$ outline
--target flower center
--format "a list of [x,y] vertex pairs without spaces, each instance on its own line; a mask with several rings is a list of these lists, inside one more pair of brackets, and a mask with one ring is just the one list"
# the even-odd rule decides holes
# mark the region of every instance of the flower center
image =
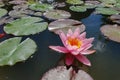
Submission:
[[69,36],[68,40],[68,44],[72,46],[78,46],[76,47],[80,48],[82,44],[82,41],[77,38],[70,38]]

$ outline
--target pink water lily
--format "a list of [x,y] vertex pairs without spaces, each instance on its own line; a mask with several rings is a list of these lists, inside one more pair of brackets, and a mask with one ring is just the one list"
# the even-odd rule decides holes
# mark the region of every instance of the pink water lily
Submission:
[[63,53],[65,53],[66,56],[65,61],[66,65],[71,65],[73,62],[75,58],[81,62],[86,65],[91,66],[91,64],[89,60],[88,60],[86,56],[83,55],[86,55],[91,54],[95,52],[95,50],[90,50],[88,49],[92,47],[92,44],[91,43],[93,42],[94,38],[88,38],[87,40],[86,36],[86,32],[82,32],[84,33],[80,34],[80,29],[78,28],[76,28],[74,32],[74,34],[71,29],[69,29],[67,34],[65,35],[63,31],[59,31],[59,33],[60,39],[61,39],[64,46],[50,46],[48,47],[56,51]]

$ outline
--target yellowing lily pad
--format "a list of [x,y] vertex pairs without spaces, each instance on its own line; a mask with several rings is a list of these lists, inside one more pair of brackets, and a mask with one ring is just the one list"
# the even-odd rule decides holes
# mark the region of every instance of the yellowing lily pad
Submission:
[[81,31],[79,32],[83,32],[85,29],[85,25],[81,23],[83,22],[81,22],[76,20],[70,19],[61,19],[57,20],[53,22],[51,22],[48,26],[48,30],[49,30],[56,33],[60,31],[58,30],[61,30],[66,33],[67,33],[68,29],[70,29],[70,27],[73,31],[74,30],[78,27],[79,27]]
[[0,66],[9,65],[13,65],[18,62],[23,61],[29,58],[36,50],[37,46],[35,42],[29,38],[28,38],[25,40],[21,42],[21,39],[23,38],[19,37],[14,37],[16,38],[11,38],[4,41],[0,43]]
[[47,28],[48,24],[49,23],[41,21],[43,20],[43,19],[36,17],[22,17],[22,18],[15,20],[9,23],[5,26],[4,27],[4,31],[8,34],[12,34],[16,36],[20,36],[34,34],[38,33],[43,31]]
[[101,31],[103,34],[103,35],[107,37],[111,40],[118,42],[120,42],[120,26],[116,25],[105,25],[101,27]]
[[59,19],[63,19],[68,18],[72,15],[68,12],[63,10],[51,10],[49,11],[48,11],[43,14],[46,18],[54,20]]

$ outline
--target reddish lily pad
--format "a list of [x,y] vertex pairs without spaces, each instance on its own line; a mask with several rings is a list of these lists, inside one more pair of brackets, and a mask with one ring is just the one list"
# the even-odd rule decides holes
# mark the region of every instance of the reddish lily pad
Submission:
[[46,18],[54,20],[59,19],[65,19],[70,17],[72,15],[68,12],[63,10],[51,10],[49,11],[48,11],[43,14]]
[[101,27],[101,31],[104,35],[105,36],[109,38],[111,40],[118,42],[120,42],[120,26],[116,25],[105,25]]
[[41,80],[93,80],[90,75],[83,71],[84,70],[79,70],[77,74],[72,68],[68,69],[64,66],[59,66],[55,68],[50,70],[44,74]]
[[14,1],[9,1],[9,4],[26,4],[28,2],[24,0],[12,0]]
[[120,15],[113,15],[111,16],[110,17],[110,21],[111,19],[113,23],[114,22],[120,24]]
[[81,22],[76,20],[70,19],[60,19],[58,20],[57,20],[53,22],[50,23],[48,27],[48,31],[49,30],[53,32],[58,33],[59,31],[60,30],[61,30],[65,33],[67,33],[68,29],[70,29],[70,27],[73,31],[74,30],[78,27],[79,27],[81,31],[79,32],[83,32],[85,29],[85,25],[81,23],[83,22]]

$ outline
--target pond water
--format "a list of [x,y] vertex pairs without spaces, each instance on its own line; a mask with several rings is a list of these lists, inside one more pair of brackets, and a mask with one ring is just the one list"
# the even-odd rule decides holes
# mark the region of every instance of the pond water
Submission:
[[[120,80],[120,61],[120,43],[115,42],[110,40],[108,40],[101,34],[100,29],[100,28],[102,25],[107,23],[104,16],[91,13],[93,11],[91,10],[84,13],[75,13],[71,12],[72,16],[71,18],[77,20],[81,21],[86,27],[87,37],[95,37],[95,39],[93,43],[94,44],[93,47],[96,51],[96,53],[92,55],[88,56],[92,64],[92,66],[90,67],[86,67],[88,68],[88,72],[92,77],[95,80]],[[38,47],[36,53],[30,58],[24,62],[22,62],[18,63],[13,66],[8,66],[0,67],[0,80],[40,80],[40,79],[45,72],[54,67],[57,66],[58,63],[62,55],[56,52],[49,49],[48,46],[51,45],[62,45],[60,38],[55,34],[47,30],[46,30],[42,32],[41,33],[29,36],[26,36],[34,40],[37,43]],[[6,39],[7,38],[12,36],[10,35],[1,39],[1,41]],[[25,36],[24,38],[26,38]]]

